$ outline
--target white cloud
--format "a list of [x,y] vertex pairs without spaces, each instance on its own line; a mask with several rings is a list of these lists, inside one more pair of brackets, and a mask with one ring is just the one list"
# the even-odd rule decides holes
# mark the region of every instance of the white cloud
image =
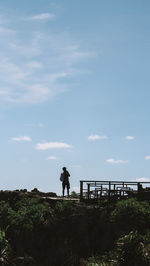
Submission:
[[14,31],[14,30],[6,28],[2,26],[0,26],[0,35],[9,35],[17,33]]
[[92,52],[89,52],[81,51],[79,46],[75,45],[70,45],[72,46],[66,46],[63,50],[64,53],[62,54],[62,58],[68,66],[71,66],[72,64],[77,62],[83,58],[87,58],[96,55]]
[[2,89],[0,89],[0,95],[3,96],[7,96],[8,95],[8,91],[6,91]]
[[124,164],[129,162],[126,160],[115,160],[114,158],[110,158],[105,161],[112,164]]
[[92,140],[105,139],[109,139],[107,138],[109,137],[105,136],[95,134],[93,135],[88,136],[88,140]]
[[26,20],[45,20],[50,19],[51,20],[55,18],[55,15],[50,13],[43,13],[36,15],[29,18]]
[[140,182],[150,182],[150,178],[143,177],[139,177],[135,179],[137,180],[135,181]]
[[126,136],[126,138],[125,136],[126,140],[132,140],[136,138],[133,136]]
[[39,143],[36,145],[36,149],[39,150],[56,149],[63,149],[72,148],[72,146],[68,144],[60,142],[45,142],[43,143]]
[[81,168],[82,166],[78,164],[76,165],[72,165],[73,168]]
[[30,43],[22,44],[20,44],[20,41],[15,41],[13,40],[12,42],[8,43],[8,46],[9,50],[15,52],[17,55],[22,56],[26,56],[27,58],[30,57],[32,58],[36,56],[41,55],[41,53],[42,53],[37,40],[36,39],[32,39],[28,42]]
[[145,160],[150,160],[150,155],[146,156],[145,155]]
[[38,123],[39,128],[40,127],[44,127],[44,124],[42,123]]
[[[81,47],[76,45],[76,41],[73,40],[68,32],[60,32],[56,33],[53,31],[49,32],[49,28],[40,29],[37,33],[37,28],[33,23],[31,28],[29,23],[23,23],[20,27],[20,30],[6,28],[0,25],[0,37],[3,33],[1,40],[0,67],[0,101],[12,103],[29,103],[34,104],[48,101],[58,94],[66,92],[72,86],[70,77],[76,76],[80,74],[87,74],[81,66],[81,60],[84,60],[93,54],[89,51],[85,51]],[[42,20],[51,18],[55,15],[48,13],[44,13],[32,17],[33,20]],[[10,18],[10,25],[14,25]],[[20,31],[22,27],[24,31]],[[78,62],[80,66],[78,69]]]
[[27,63],[27,67],[34,69],[42,69],[43,67],[43,66],[40,62],[36,61],[29,61],[31,62]]
[[18,142],[23,141],[27,141],[27,142],[31,141],[31,138],[28,136],[21,136],[19,137],[13,137],[12,136],[11,141]]
[[54,156],[49,156],[48,155],[47,160],[56,160],[56,157]]

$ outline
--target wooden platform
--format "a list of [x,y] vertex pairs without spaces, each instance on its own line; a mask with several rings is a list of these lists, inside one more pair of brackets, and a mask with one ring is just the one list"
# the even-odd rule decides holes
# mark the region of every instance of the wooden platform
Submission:
[[47,199],[57,201],[69,201],[78,202],[81,200],[78,198],[72,198],[68,197],[70,198],[66,197],[40,197],[43,199]]

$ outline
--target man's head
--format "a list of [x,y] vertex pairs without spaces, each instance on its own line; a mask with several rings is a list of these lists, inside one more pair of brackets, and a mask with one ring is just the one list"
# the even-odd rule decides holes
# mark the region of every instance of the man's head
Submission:
[[64,170],[62,171],[66,171],[66,167],[61,168]]

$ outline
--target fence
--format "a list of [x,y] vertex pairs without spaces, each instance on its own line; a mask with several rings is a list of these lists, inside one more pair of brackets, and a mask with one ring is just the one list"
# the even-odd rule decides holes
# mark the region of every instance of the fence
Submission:
[[80,201],[87,200],[97,199],[106,198],[114,198],[118,199],[122,198],[135,197],[143,198],[147,199],[148,197],[150,200],[150,182],[146,182],[116,181],[99,181],[85,180],[81,180],[80,183]]

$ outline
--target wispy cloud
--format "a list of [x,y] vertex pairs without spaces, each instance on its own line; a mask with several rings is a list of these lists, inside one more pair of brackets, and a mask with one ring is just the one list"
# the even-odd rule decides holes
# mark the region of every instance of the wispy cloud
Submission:
[[74,168],[82,168],[82,166],[78,164],[74,165],[71,166]]
[[42,128],[43,126],[44,128],[44,124],[42,123],[38,123],[38,126]]
[[54,156],[49,156],[48,155],[47,160],[56,160],[56,157]]
[[9,35],[17,33],[16,32],[16,31],[2,26],[0,26],[0,35]]
[[133,136],[126,136],[125,139],[128,140],[132,140],[136,138]]
[[11,141],[18,142],[23,141],[27,141],[27,142],[31,141],[31,138],[28,136],[21,136],[19,137],[13,137],[12,136]]
[[72,148],[72,146],[66,143],[58,142],[46,142],[42,143],[38,143],[36,146],[37,151],[38,150],[42,150],[55,149],[65,149]]
[[145,160],[150,160],[150,155],[146,155],[148,156],[145,156]]
[[43,128],[44,126],[44,124],[40,122],[38,123],[28,123],[24,124],[24,126],[29,127],[38,127]]
[[[5,101],[13,103],[40,103],[49,100],[57,95],[57,94],[66,92],[70,86],[69,81],[71,77],[81,74],[85,74],[83,69],[81,69],[81,61],[90,57],[92,53],[83,49],[75,44],[76,42],[69,37],[69,33],[57,33],[51,32],[49,35],[49,30],[47,27],[42,31],[34,31],[34,25],[30,28],[28,23],[24,23],[23,27],[27,30],[27,34],[24,33],[15,29],[8,29],[3,26],[0,26],[0,35],[4,34],[1,43],[0,66],[0,101]],[[48,13],[44,13],[32,17],[32,20],[42,20],[51,18],[55,15]],[[78,70],[77,64],[80,63],[80,67]]]
[[94,140],[92,141],[97,140],[102,139],[100,140],[104,139],[108,139],[108,137],[104,135],[99,135],[96,134],[88,136],[88,140]]
[[32,61],[27,63],[27,67],[33,69],[42,69],[43,67],[42,63],[41,63],[37,61]]
[[55,15],[51,13],[40,13],[42,14],[38,14],[33,16],[29,18],[26,19],[29,20],[37,20],[35,21],[40,20],[51,20],[55,18]]
[[117,160],[113,158],[110,158],[105,161],[112,164],[124,164],[129,162],[126,160]]
[[135,179],[137,180],[135,181],[140,182],[150,182],[150,178],[143,177],[139,177]]

